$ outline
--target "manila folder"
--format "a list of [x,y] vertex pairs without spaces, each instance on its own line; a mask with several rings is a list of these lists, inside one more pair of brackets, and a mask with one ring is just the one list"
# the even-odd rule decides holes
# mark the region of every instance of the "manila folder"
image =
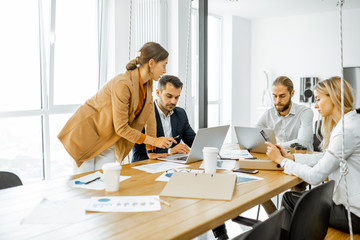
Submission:
[[219,200],[231,200],[233,195],[234,190],[236,185],[236,174],[219,174],[197,173],[175,172],[171,177],[169,181],[159,196],[181,197],[186,198],[214,199]]

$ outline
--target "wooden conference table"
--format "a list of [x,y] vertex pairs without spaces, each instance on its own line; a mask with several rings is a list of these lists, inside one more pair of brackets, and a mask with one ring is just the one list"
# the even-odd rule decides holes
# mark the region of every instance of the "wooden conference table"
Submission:
[[[88,213],[82,221],[71,224],[60,225],[48,224],[21,224],[22,220],[34,209],[42,198],[72,199],[77,198],[89,198],[93,196],[118,196],[153,195],[159,195],[166,183],[154,180],[163,173],[149,173],[131,168],[132,166],[159,162],[155,160],[148,160],[124,165],[120,175],[132,177],[120,183],[120,191],[112,194],[101,191],[73,188],[68,185],[69,178],[64,178],[40,182],[3,190],[0,190],[0,239],[114,239],[191,239],[222,224],[226,221],[235,217],[247,210],[302,182],[299,178],[287,175],[279,171],[260,170],[257,176],[265,179],[237,185],[232,200],[228,201],[189,199],[166,197],[160,197],[165,201],[169,202],[171,206],[161,205],[161,211],[155,212],[119,213]],[[197,169],[202,161],[191,164],[191,168]],[[265,155],[256,154],[257,158],[266,158]],[[217,170],[220,172],[225,170]]]

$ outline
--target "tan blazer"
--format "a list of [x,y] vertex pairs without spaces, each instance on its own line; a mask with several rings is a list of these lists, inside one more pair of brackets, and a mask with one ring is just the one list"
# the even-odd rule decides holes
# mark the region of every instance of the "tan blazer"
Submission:
[[121,162],[128,154],[131,150],[135,142],[139,140],[142,129],[146,126],[146,134],[155,137],[156,135],[156,124],[152,94],[153,86],[152,79],[145,84],[146,97],[143,108],[137,118],[135,118],[135,111],[139,103],[139,74],[137,69],[118,75],[110,81],[94,96],[78,109],[65,125],[58,135],[59,140],[61,141],[67,151],[73,158],[79,167],[85,161],[95,157],[113,145],[115,145],[115,153],[117,161]]

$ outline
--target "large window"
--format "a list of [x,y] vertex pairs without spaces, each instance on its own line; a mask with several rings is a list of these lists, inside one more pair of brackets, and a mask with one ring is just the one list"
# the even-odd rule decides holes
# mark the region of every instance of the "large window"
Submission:
[[0,27],[2,36],[0,40],[0,76],[1,80],[0,101],[0,170],[8,170],[17,173],[21,178],[25,182],[68,174],[72,174],[73,164],[69,156],[57,138],[59,132],[76,108],[97,92],[99,84],[98,64],[98,0],[63,0],[59,1],[51,0],[13,0],[0,2]]
[[[54,59],[54,105],[75,104],[81,104],[98,90],[98,42],[97,19],[97,0],[61,0],[56,2],[56,14],[55,23],[56,41]],[[81,11],[81,17],[78,16]]]
[[40,89],[41,91],[40,74],[39,35],[38,6],[37,1],[18,0],[12,1],[0,1],[0,29],[1,33],[0,44],[0,77],[1,81],[0,94],[0,111],[14,111],[22,110],[39,109],[41,106]]
[[[0,96],[0,170],[7,170],[17,173],[24,182],[53,178],[57,176],[73,174],[74,162],[56,137],[67,121],[81,104],[93,96],[104,83],[115,75],[116,63],[122,61],[115,53],[121,48],[127,49],[128,38],[123,31],[119,31],[120,26],[129,24],[128,19],[124,19],[120,22],[116,22],[116,18],[129,12],[129,8],[124,1],[108,0],[13,0],[9,1],[0,1],[0,28],[2,37],[0,39],[0,77],[1,81]],[[140,18],[132,22],[132,47],[142,45],[141,41],[157,41],[166,46],[166,0],[133,0],[133,16],[141,14],[142,21],[150,22],[148,28],[141,28]],[[115,36],[121,36],[121,44],[115,46],[119,41]],[[115,9],[121,13],[113,11],[120,3],[120,7]],[[121,55],[127,61],[128,56]],[[130,56],[136,55],[134,50]]]

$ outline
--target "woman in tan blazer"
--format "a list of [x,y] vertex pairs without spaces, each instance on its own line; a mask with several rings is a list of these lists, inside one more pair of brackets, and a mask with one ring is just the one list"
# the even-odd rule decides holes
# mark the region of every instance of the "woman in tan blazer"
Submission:
[[[84,162],[97,156],[105,151],[114,145],[116,160],[120,162],[127,156],[135,143],[143,143],[147,144],[147,149],[157,148],[166,148],[170,146],[172,142],[177,142],[172,138],[168,138],[164,137],[156,138],[156,124],[152,94],[153,86],[153,80],[157,81],[161,76],[166,73],[166,66],[168,58],[168,53],[159,43],[149,42],[144,45],[138,52],[137,57],[128,63],[126,67],[127,71],[116,76],[111,80],[94,96],[78,109],[65,125],[58,136],[67,151],[75,161],[79,168]],[[141,133],[144,126],[146,130],[145,134]]]

